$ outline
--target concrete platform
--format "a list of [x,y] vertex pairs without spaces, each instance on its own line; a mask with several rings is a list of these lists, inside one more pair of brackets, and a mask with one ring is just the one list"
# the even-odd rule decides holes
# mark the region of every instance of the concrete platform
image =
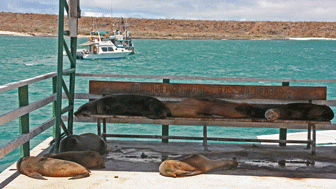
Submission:
[[[258,188],[329,188],[333,188],[336,184],[336,146],[317,146],[317,155],[311,155],[309,150],[305,149],[305,146],[293,146],[281,147],[273,145],[247,144],[227,144],[209,143],[208,151],[205,152],[201,143],[185,142],[172,142],[165,144],[158,142],[128,141],[108,141],[108,148],[109,152],[105,154],[106,168],[98,170],[91,170],[91,177],[75,180],[68,180],[68,178],[57,178],[45,177],[49,180],[37,180],[17,173],[15,163],[0,174],[0,188],[12,189],[17,188],[89,188],[169,188]],[[211,159],[216,159],[225,158],[230,159],[235,157],[240,164],[236,169],[228,170],[221,170],[205,174],[181,178],[171,178],[160,175],[158,171],[158,167],[163,160],[193,153],[199,153],[204,155]],[[51,138],[49,138],[31,151],[31,155],[41,155],[47,152]]]

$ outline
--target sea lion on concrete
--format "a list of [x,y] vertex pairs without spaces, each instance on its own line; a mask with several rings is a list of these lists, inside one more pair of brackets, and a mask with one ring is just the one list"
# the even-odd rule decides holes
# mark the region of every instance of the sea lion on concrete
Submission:
[[104,140],[99,136],[93,133],[84,133],[86,134],[76,135],[70,135],[65,138],[62,139],[60,143],[59,152],[76,151],[94,151],[98,152],[102,155],[106,150],[107,146]]
[[157,99],[152,97],[139,95],[133,95],[123,94],[121,95],[112,95],[101,98],[84,104],[78,108],[78,110],[74,113],[76,117],[86,117],[90,116],[94,114],[113,115],[123,115],[142,116],[153,119],[164,119],[169,115],[169,111],[163,103]]
[[63,152],[58,154],[45,154],[44,157],[47,157],[52,158],[65,160],[75,162],[85,167],[86,168],[105,168],[105,163],[104,159],[98,152],[92,151],[71,151],[67,152]]
[[196,98],[188,98],[176,103],[171,102],[167,102],[166,105],[170,112],[171,116],[176,117],[202,117],[217,116],[221,116],[229,118],[264,118],[264,116],[266,109],[259,108],[250,104],[246,103],[239,103],[214,99]]
[[334,114],[330,107],[329,107],[325,105],[320,105],[304,103],[292,103],[290,104],[280,105],[280,106],[276,108],[268,109],[265,113],[265,118],[270,121],[273,121],[277,119],[298,120],[308,120],[325,121],[329,121],[334,118]]
[[179,177],[190,176],[204,173],[220,169],[229,169],[234,168],[238,166],[238,162],[233,160],[222,159],[218,160],[211,160],[201,155],[195,154],[181,160],[166,160],[160,164],[159,169],[160,174],[164,176],[173,177]]
[[69,179],[76,179],[80,178],[89,177],[91,172],[81,165],[74,162],[56,159],[44,157],[36,157],[30,156],[32,157],[24,157],[19,159],[17,163],[17,170],[19,173],[27,175],[29,177],[38,179],[47,180],[42,176],[57,177],[72,177]]

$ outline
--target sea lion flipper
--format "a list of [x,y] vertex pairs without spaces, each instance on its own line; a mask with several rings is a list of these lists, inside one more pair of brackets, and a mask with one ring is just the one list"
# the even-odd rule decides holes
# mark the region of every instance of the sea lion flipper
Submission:
[[179,177],[190,176],[199,174],[202,172],[196,171],[191,171],[177,170],[179,171],[175,171],[172,175],[174,177]]
[[166,116],[162,114],[162,115],[157,114],[159,115],[157,115],[149,112],[145,112],[141,114],[143,115],[141,116],[151,119],[165,119],[166,117]]
[[40,173],[34,172],[30,172],[32,173],[27,173],[26,175],[32,178],[43,180],[47,180],[47,179],[43,177]]
[[78,175],[75,176],[68,179],[71,180],[78,179],[88,177],[90,176],[89,171],[88,172]]

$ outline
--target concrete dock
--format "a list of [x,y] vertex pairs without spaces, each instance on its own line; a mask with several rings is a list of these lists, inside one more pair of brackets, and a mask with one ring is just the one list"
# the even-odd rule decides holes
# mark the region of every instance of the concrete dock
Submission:
[[[325,146],[317,146],[317,155],[311,155],[304,145],[297,145],[282,147],[275,145],[247,144],[230,144],[208,143],[208,151],[204,151],[202,143],[194,142],[171,142],[167,144],[163,144],[160,142],[128,141],[118,141],[110,140],[108,143],[108,153],[104,154],[106,166],[106,169],[92,170],[90,177],[76,180],[68,180],[68,178],[59,178],[45,177],[49,180],[38,180],[19,174],[16,170],[16,163],[4,171],[0,175],[0,188],[12,189],[17,188],[58,188],[77,188],[85,189],[98,188],[186,188],[254,188],[258,189],[263,188],[326,188],[330,189],[336,187],[336,146],[331,145]],[[237,168],[229,170],[219,170],[214,172],[193,176],[181,178],[175,178],[165,177],[159,174],[158,169],[161,162],[168,158],[173,158],[195,153],[202,154],[211,159],[220,159],[224,158],[229,159],[236,158],[239,163]],[[31,156],[43,155],[50,150],[49,143],[53,138],[49,138],[31,151]]]

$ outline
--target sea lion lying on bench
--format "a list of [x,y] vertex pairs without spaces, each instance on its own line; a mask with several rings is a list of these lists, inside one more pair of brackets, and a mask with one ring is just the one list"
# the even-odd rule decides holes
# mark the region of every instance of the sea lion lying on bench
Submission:
[[164,119],[170,114],[169,111],[163,103],[157,99],[152,97],[139,95],[134,95],[123,94],[119,95],[112,95],[108,96],[86,103],[78,108],[78,110],[74,113],[76,117],[88,117],[94,114],[111,115],[125,115],[142,116],[153,119]]
[[172,102],[168,102],[164,105],[169,109],[171,116],[176,117],[202,117],[217,116],[221,116],[229,118],[264,118],[265,113],[267,109],[260,108],[247,103],[239,103],[214,99],[196,98],[188,98],[178,102],[174,103]]
[[160,174],[164,176],[173,177],[182,177],[195,175],[204,173],[220,169],[229,169],[234,168],[238,166],[238,162],[234,160],[223,159],[217,160],[211,160],[201,155],[196,154],[187,157],[181,160],[166,160],[160,164],[159,169]]
[[320,105],[304,103],[290,103],[292,104],[279,105],[281,106],[275,108],[269,109],[265,112],[265,118],[270,121],[273,121],[277,119],[296,120],[308,120],[325,121],[329,121],[334,118],[334,114],[330,107],[329,107],[325,105]]

